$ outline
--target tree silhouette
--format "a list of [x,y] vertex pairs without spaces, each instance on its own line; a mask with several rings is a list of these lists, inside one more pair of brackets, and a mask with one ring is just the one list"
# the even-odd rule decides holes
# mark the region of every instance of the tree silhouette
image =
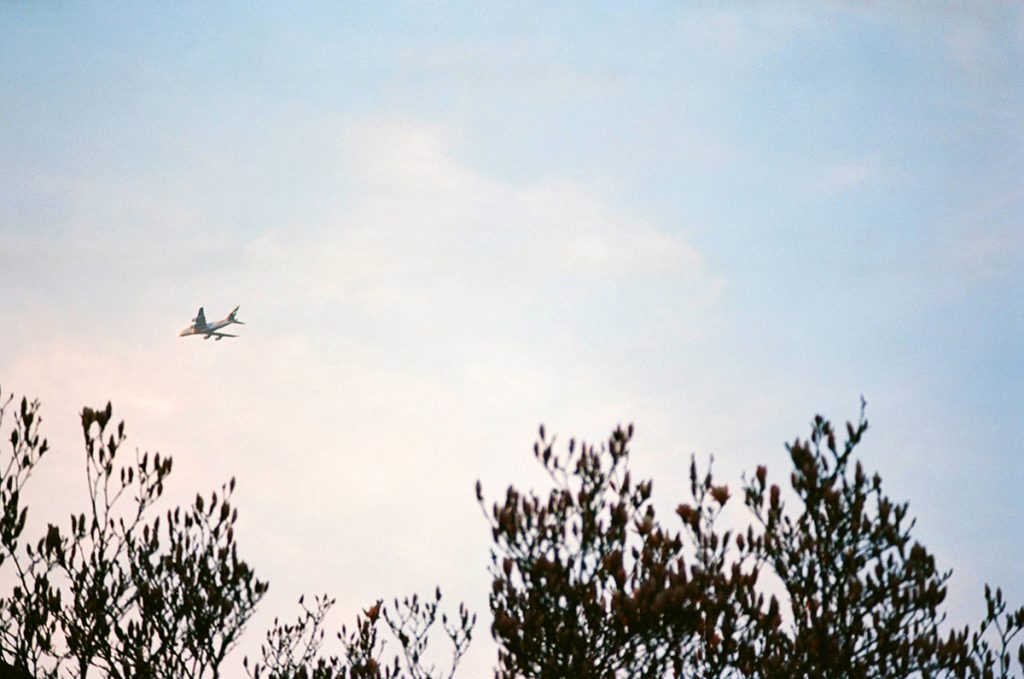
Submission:
[[[907,504],[896,503],[882,493],[880,476],[867,476],[852,454],[868,428],[862,410],[858,425],[847,424],[847,441],[839,448],[832,425],[820,415],[813,420],[809,439],[788,445],[793,468],[789,483],[795,500],[791,509],[763,466],[743,485],[743,501],[750,514],[745,530],[720,529],[720,512],[732,495],[691,462],[691,501],[677,506],[678,528],[664,526],[651,506],[652,482],[632,480],[628,466],[632,427],[616,430],[601,448],[569,442],[566,452],[558,454],[542,428],[533,452],[553,482],[546,496],[510,489],[487,513],[492,533],[492,632],[500,647],[498,677],[860,677],[1011,677],[1011,644],[1024,626],[1024,608],[1009,612],[999,590],[986,589],[987,615],[977,628],[940,633],[949,572],[938,572],[933,555],[911,538]],[[1024,647],[1017,650],[1018,669],[1024,669]]]
[[[546,498],[509,487],[503,503],[494,503],[489,517],[496,548],[492,554],[492,631],[500,646],[498,677],[660,677],[671,671],[680,676],[714,660],[704,655],[714,638],[730,633],[736,616],[734,604],[750,586],[748,573],[726,569],[726,544],[713,529],[726,492],[707,483],[695,485],[699,506],[679,530],[662,527],[651,503],[652,481],[633,481],[628,468],[631,428],[616,430],[602,449],[570,441],[566,455],[556,454],[542,427],[534,453],[555,484]],[[686,544],[697,544],[697,551],[687,555]],[[478,500],[484,500],[478,483]]]
[[[449,619],[447,614],[441,614],[442,628],[453,646],[448,668],[437,668],[427,660],[426,651],[439,611],[441,592],[437,588],[433,600],[421,600],[416,594],[386,606],[379,600],[359,616],[352,631],[344,627],[337,635],[343,648],[342,655],[323,656],[321,650],[325,634],[324,619],[335,601],[325,596],[316,597],[313,608],[307,607],[301,597],[299,603],[302,613],[296,622],[286,625],[276,620],[261,649],[261,657],[250,670],[248,658],[243,662],[250,679],[396,679],[403,676],[412,679],[452,679],[471,640],[476,618],[460,604],[456,618]],[[401,651],[388,662],[384,660],[384,644],[380,633],[382,620]]]
[[[124,423],[110,428],[111,408],[83,409],[81,419],[86,455],[88,510],[70,518],[70,526],[64,532],[51,523],[40,541],[18,549],[27,514],[21,496],[26,481],[49,447],[39,435],[38,403],[22,400],[14,415],[10,457],[3,466],[3,533],[1,564],[13,564],[17,582],[10,595],[0,600],[4,628],[0,636],[0,653],[13,665],[37,677],[101,675],[107,677],[218,677],[221,663],[235,643],[267,587],[237,555],[233,527],[238,515],[229,503],[234,480],[207,501],[198,495],[192,508],[168,510],[161,530],[161,516],[153,516],[153,504],[159,499],[172,468],[171,458],[136,453],[133,461],[121,465]],[[0,408],[0,425],[12,401],[10,397]]]
[[[666,521],[653,509],[653,481],[633,479],[629,467],[632,426],[616,429],[603,446],[569,443],[561,453],[542,427],[533,453],[551,481],[542,493],[508,488],[502,501],[487,506],[479,482],[475,490],[491,531],[491,632],[499,646],[495,679],[549,679],[795,677],[1004,679],[1024,669],[1024,645],[1015,641],[1024,627],[1024,608],[1009,610],[1000,589],[985,588],[986,614],[978,626],[944,631],[943,605],[951,573],[938,570],[934,557],[912,537],[908,506],[884,495],[879,474],[868,475],[853,455],[869,426],[862,413],[840,446],[831,422],[815,416],[808,439],[787,445],[792,467],[787,491],[770,482],[764,466],[743,480],[738,497],[691,459],[689,496]],[[169,457],[138,453],[124,463],[124,424],[111,425],[111,406],[81,411],[88,493],[86,507],[62,529],[51,523],[38,541],[23,541],[27,517],[24,489],[50,447],[40,433],[39,403],[0,399],[0,430],[10,420],[9,452],[0,455],[0,568],[11,587],[0,595],[0,677],[216,678],[267,588],[238,556],[234,536],[233,479],[209,496],[198,495],[190,506],[155,512],[173,463]],[[256,660],[242,662],[249,679],[453,679],[471,640],[476,619],[462,604],[450,619],[442,610],[440,589],[432,596],[376,601],[336,634],[337,653],[324,652],[332,598],[299,599],[301,613],[293,623],[273,622]],[[451,651],[442,665],[428,646],[434,637],[447,637]],[[745,519],[724,521],[723,508],[738,500]]]

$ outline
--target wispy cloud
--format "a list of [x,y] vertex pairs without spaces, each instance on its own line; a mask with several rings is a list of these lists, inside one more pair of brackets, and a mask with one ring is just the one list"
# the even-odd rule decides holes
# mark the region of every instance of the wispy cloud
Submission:
[[[486,177],[458,161],[451,134],[435,126],[391,121],[344,125],[328,140],[344,163],[345,194],[313,223],[294,230],[288,224],[269,228],[246,244],[244,262],[229,275],[242,277],[251,295],[271,298],[270,290],[289,290],[301,300],[318,300],[320,305],[362,306],[374,313],[421,314],[433,309],[439,318],[473,323],[504,309],[512,320],[529,321],[520,315],[536,300],[560,309],[572,308],[601,316],[603,304],[626,293],[645,305],[691,311],[713,305],[722,283],[678,230],[663,230],[606,201],[586,187],[556,180],[519,184]],[[449,330],[476,334],[485,328],[466,326]],[[666,286],[674,290],[673,299],[661,297]]]

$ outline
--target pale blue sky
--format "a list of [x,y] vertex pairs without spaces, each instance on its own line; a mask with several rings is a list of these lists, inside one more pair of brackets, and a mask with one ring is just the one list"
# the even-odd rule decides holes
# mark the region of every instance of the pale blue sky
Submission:
[[[508,483],[537,483],[528,452],[538,421],[567,436],[600,437],[619,420],[637,423],[637,467],[654,476],[666,507],[679,498],[689,453],[714,454],[725,479],[763,462],[785,477],[784,440],[803,432],[814,412],[852,419],[864,393],[873,427],[862,454],[919,518],[918,535],[954,573],[950,612],[957,618],[978,614],[982,581],[1000,583],[1021,601],[1024,386],[1024,12],[1016,2],[892,10],[879,4],[787,4],[762,10],[743,5],[573,5],[324,4],[155,7],[10,3],[0,5],[0,304],[7,320],[0,357],[0,385],[42,398],[52,437],[67,450],[39,485],[68,490],[34,506],[60,517],[68,493],[79,492],[75,411],[111,397],[136,444],[175,455],[180,496],[235,474],[239,477],[243,551],[273,584],[264,614],[287,614],[300,592],[333,591],[347,608],[435,583],[485,608],[487,530],[472,501],[472,481],[481,477],[493,495]],[[175,337],[201,303],[212,318],[242,304],[243,338],[217,344]],[[472,662],[488,666],[487,646]]]

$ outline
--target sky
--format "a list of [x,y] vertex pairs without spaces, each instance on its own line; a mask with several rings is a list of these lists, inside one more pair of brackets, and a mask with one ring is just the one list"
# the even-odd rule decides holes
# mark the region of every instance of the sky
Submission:
[[[45,433],[55,448],[28,491],[34,522],[61,521],[85,499],[78,411],[111,400],[133,446],[175,458],[167,502],[183,502],[236,476],[240,553],[271,586],[242,650],[251,654],[273,616],[290,617],[301,593],[337,596],[337,626],[377,599],[440,588],[482,614],[467,676],[484,673],[495,661],[486,614],[489,531],[472,492],[478,478],[491,499],[508,486],[546,488],[530,452],[540,422],[560,437],[601,441],[617,423],[635,423],[634,468],[655,481],[655,499],[667,509],[684,500],[690,456],[714,456],[716,473],[731,484],[761,463],[779,480],[788,477],[785,447],[819,412],[840,422],[857,417],[863,394],[871,426],[860,455],[918,520],[914,533],[952,573],[949,618],[960,624],[981,617],[985,581],[1023,602],[1024,449],[1024,8],[1015,3],[779,3],[770,8],[743,3],[424,3],[177,4],[173,5],[2,3],[0,20],[0,388],[41,399]],[[239,338],[217,342],[176,336],[201,305],[212,320],[241,304]]]

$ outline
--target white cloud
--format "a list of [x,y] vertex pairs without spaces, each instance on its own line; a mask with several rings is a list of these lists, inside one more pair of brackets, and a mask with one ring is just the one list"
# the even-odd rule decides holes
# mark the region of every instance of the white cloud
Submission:
[[628,276],[669,270],[688,275],[700,269],[700,259],[681,237],[669,235],[603,202],[584,187],[554,181],[519,186],[487,178],[459,164],[452,154],[450,138],[438,128],[407,123],[375,123],[347,129],[338,149],[351,166],[354,182],[366,190],[357,201],[345,205],[314,238],[318,248],[323,240],[411,260],[414,268],[474,268],[477,273],[498,269],[521,269],[533,275],[547,271],[569,276]]

